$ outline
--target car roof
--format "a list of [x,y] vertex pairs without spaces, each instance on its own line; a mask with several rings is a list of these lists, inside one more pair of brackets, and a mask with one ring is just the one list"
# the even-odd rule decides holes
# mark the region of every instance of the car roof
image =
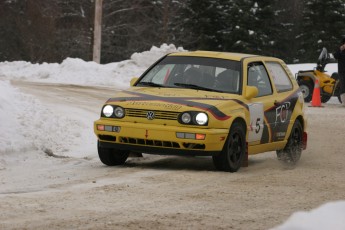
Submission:
[[260,57],[260,55],[247,54],[241,53],[219,52],[211,51],[203,51],[199,50],[197,51],[177,52],[169,54],[168,56],[188,56],[203,57],[218,58],[231,60],[240,61],[244,58],[255,57]]

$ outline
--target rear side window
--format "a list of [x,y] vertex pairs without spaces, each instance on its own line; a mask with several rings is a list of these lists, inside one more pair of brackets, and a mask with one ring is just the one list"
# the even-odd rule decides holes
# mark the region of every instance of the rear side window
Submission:
[[278,92],[282,92],[291,90],[293,87],[292,82],[291,84],[290,78],[289,76],[279,62],[266,62],[266,65],[270,74],[271,75],[275,86]]

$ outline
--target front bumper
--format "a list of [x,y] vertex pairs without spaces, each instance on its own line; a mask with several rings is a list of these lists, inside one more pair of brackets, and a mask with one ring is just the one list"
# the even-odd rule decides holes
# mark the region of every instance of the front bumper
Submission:
[[161,154],[184,155],[214,155],[220,153],[222,150],[228,134],[229,130],[225,129],[210,129],[194,127],[184,127],[163,125],[136,123],[100,119],[94,122],[94,131],[99,141],[100,146],[104,147],[129,150],[139,152]]

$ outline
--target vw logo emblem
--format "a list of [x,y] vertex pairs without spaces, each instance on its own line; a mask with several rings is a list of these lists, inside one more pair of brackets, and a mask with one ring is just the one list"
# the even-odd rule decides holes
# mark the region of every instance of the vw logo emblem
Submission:
[[148,111],[146,115],[146,118],[149,120],[153,120],[155,116],[155,113],[152,111]]

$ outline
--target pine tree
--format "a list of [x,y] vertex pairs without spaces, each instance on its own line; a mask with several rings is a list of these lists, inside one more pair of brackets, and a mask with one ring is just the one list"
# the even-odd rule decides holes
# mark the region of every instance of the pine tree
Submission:
[[278,27],[278,24],[276,19],[276,15],[273,7],[276,0],[263,0],[259,2],[255,2],[251,9],[254,19],[254,27],[253,31],[255,32],[254,36],[256,47],[257,52],[266,55],[273,56],[277,56],[276,48],[279,43],[280,37],[277,35],[281,34],[277,31],[283,29]]
[[225,16],[225,21],[226,27],[222,32],[224,45],[224,51],[235,52],[250,52],[250,39],[251,33],[248,27],[249,27],[252,21],[250,14],[248,14],[250,5],[248,0],[235,0],[225,5],[228,10]]
[[227,28],[224,32],[224,38],[226,50],[248,53],[253,53],[267,55],[274,55],[275,51],[274,46],[277,42],[274,35],[277,34],[277,29],[274,11],[273,4],[275,0],[256,1],[254,0],[237,0],[232,2],[227,19]]
[[277,57],[281,58],[285,61],[289,63],[294,63],[298,62],[300,58],[297,54],[297,51],[301,45],[297,39],[300,33],[302,23],[300,22],[302,15],[302,11],[303,5],[300,0],[290,0],[288,1],[277,1],[274,7],[275,9],[275,19],[277,22],[277,27],[279,31],[275,36],[276,42],[274,46],[275,48],[275,53]]
[[316,62],[317,59],[320,52],[323,47],[326,47],[330,52],[333,51],[336,46],[338,46],[340,41],[345,34],[345,28],[343,24],[345,20],[345,3],[341,0],[330,0],[326,1],[322,0],[304,0],[305,5],[303,13],[303,31],[300,37],[300,42],[301,46],[299,50],[299,54],[301,55],[301,62]]
[[177,16],[179,18],[178,23],[179,21],[178,27],[175,23],[175,30],[179,36],[177,40],[182,43],[185,48],[190,49],[221,50],[221,35],[219,32],[224,28],[224,24],[222,21],[223,18],[222,7],[219,0],[186,0],[182,5],[181,13]]

